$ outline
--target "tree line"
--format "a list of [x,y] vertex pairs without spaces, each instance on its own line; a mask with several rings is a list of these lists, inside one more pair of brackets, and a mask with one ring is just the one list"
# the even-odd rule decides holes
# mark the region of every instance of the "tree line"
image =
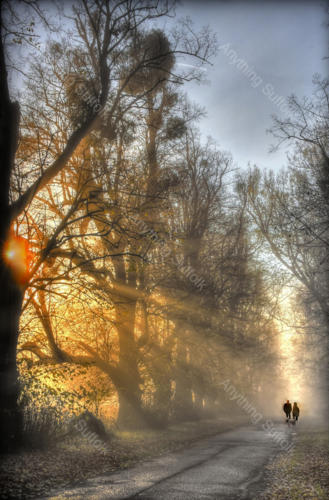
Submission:
[[[2,155],[1,240],[4,257],[1,261],[1,426],[6,429],[5,450],[22,441],[23,413],[19,397],[18,366],[21,376],[39,366],[46,370],[80,367],[96,387],[95,368],[102,381],[102,397],[114,393],[118,402],[118,425],[123,428],[166,425],[170,421],[213,415],[229,407],[221,383],[230,376],[238,388],[260,404],[272,377],[279,378],[275,291],[278,286],[261,259],[263,241],[304,287],[303,301],[310,307],[315,303],[327,319],[324,235],[327,157],[322,153],[325,130],[310,127],[308,139],[314,131],[314,142],[300,145],[287,183],[263,176],[256,170],[245,177],[239,176],[230,154],[219,149],[212,139],[203,140],[197,126],[204,112],[184,94],[184,82],[202,79],[203,66],[210,63],[216,51],[216,38],[207,28],[195,33],[189,19],[164,32],[158,22],[174,14],[173,2],[92,1],[73,2],[61,30],[56,30],[37,2],[25,2],[29,21],[2,1],[2,41],[33,45],[20,91],[8,90],[9,47],[1,45],[1,151]],[[274,132],[284,139],[291,140],[296,121],[276,122]],[[38,48],[34,46],[35,23],[42,23],[50,38]],[[298,162],[302,160],[317,173],[317,182],[306,172],[303,177]],[[307,231],[316,219],[316,235]],[[305,214],[311,199],[314,208]],[[314,279],[314,273],[320,273],[322,281]],[[316,82],[326,91],[326,82]]]

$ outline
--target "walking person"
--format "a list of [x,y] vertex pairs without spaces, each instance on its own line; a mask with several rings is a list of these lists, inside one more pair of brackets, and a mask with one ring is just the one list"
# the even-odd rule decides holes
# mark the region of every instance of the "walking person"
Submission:
[[287,401],[283,406],[283,411],[284,411],[286,415],[287,420],[288,422],[291,417],[291,415],[292,407],[288,399]]
[[298,405],[297,407],[297,402],[294,402],[292,411],[293,417],[295,420],[296,421],[298,420],[300,411]]

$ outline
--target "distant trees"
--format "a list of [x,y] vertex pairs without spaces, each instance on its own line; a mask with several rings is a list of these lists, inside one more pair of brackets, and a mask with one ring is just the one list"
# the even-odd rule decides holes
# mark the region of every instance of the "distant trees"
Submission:
[[316,76],[314,80],[314,97],[299,100],[293,95],[289,102],[291,115],[285,119],[275,118],[272,132],[279,145],[286,141],[294,146],[294,152],[289,159],[288,170],[275,177],[273,174],[262,175],[258,169],[251,171],[245,181],[239,184],[240,193],[247,204],[249,214],[261,238],[283,266],[302,285],[301,302],[308,319],[308,339],[312,344],[315,337],[316,343],[321,346],[321,353],[316,348],[316,358],[313,365],[317,371],[321,370],[321,378],[327,370],[328,355],[329,315],[329,112],[328,99],[329,81]]
[[[220,388],[221,377],[231,375],[230,366],[238,349],[241,362],[245,367],[246,357],[250,356],[250,373],[254,374],[264,361],[269,369],[276,346],[270,341],[276,330],[263,309],[269,306],[270,300],[262,283],[262,271],[252,259],[243,210],[227,186],[231,180],[232,163],[229,155],[218,150],[210,141],[202,147],[196,130],[189,129],[182,139],[179,161],[182,182],[171,191],[170,198],[171,203],[169,212],[165,212],[168,226],[168,244],[171,258],[164,262],[163,274],[158,275],[158,286],[164,301],[162,308],[171,320],[172,326],[166,334],[166,349],[170,348],[169,357],[173,364],[167,368],[172,387],[171,408],[172,416],[177,419],[188,419],[216,411],[216,406],[225,404]],[[256,387],[251,382],[243,389],[251,395]],[[237,380],[234,370],[234,378],[239,386],[241,381]],[[241,374],[245,374],[245,369],[240,367]]]

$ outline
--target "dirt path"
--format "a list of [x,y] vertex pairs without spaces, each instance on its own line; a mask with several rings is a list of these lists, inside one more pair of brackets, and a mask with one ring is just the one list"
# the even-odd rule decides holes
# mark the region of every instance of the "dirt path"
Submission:
[[[167,454],[148,461],[129,469],[89,480],[79,486],[72,489],[60,490],[47,498],[51,500],[69,498],[78,499],[87,498],[95,500],[136,498],[137,499],[156,499],[169,500],[187,499],[191,500],[211,498],[222,499],[248,499],[257,498],[258,491],[263,487],[262,478],[265,466],[281,449],[279,444],[259,426],[246,426],[205,439],[190,448],[182,451]],[[285,424],[277,424],[276,429],[277,435],[287,436],[290,432]]]

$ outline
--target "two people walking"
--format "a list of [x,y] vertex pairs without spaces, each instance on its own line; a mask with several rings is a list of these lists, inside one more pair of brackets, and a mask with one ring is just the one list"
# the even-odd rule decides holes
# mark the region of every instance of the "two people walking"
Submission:
[[293,407],[292,406],[288,399],[287,401],[283,406],[283,410],[286,415],[287,419],[287,421],[291,419],[291,413],[292,411],[293,418],[296,422],[298,420],[300,411],[298,405],[297,407],[297,402],[294,402]]

